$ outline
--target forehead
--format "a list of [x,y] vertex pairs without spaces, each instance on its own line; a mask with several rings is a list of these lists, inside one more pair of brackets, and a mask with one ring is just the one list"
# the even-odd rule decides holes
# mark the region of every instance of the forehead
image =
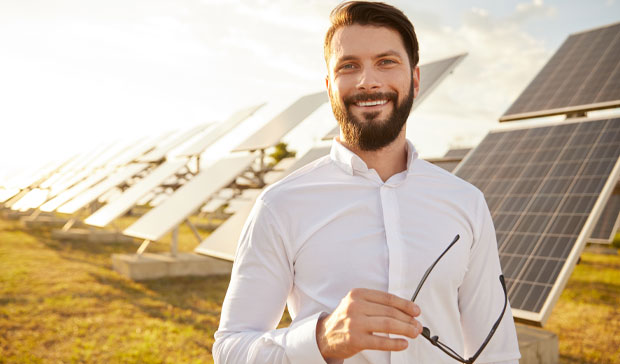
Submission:
[[387,27],[367,25],[357,25],[357,24],[339,28],[334,34],[332,39],[330,53],[330,63],[344,57],[354,57],[359,58],[370,57],[390,51],[399,53],[402,57],[406,57],[407,53],[400,35],[396,30]]

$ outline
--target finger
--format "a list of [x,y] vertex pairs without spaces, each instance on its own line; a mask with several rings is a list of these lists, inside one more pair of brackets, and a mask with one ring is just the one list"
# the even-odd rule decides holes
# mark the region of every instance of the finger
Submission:
[[388,317],[368,317],[363,323],[364,330],[371,333],[378,332],[390,334],[396,334],[406,336],[411,338],[415,338],[422,332],[422,326],[419,322],[415,320],[412,322],[405,322]]
[[357,296],[371,302],[393,307],[398,309],[414,317],[420,316],[420,307],[411,301],[386,292],[368,289],[357,289],[352,291],[351,292],[351,297],[355,299]]
[[360,350],[370,350],[393,351],[400,351],[404,350],[408,347],[408,343],[405,339],[399,338],[390,338],[373,335],[367,335],[360,339],[360,346],[363,348]]
[[364,315],[371,317],[390,317],[406,323],[409,323],[415,321],[414,317],[411,315],[391,306],[370,302],[366,302],[364,306]]

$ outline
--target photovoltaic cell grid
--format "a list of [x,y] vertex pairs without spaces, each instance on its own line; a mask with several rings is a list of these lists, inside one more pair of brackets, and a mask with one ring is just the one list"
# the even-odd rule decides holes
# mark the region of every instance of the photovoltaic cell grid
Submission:
[[483,191],[493,217],[497,235],[500,259],[506,281],[512,308],[533,313],[544,322],[549,313],[554,299],[550,294],[554,285],[561,285],[555,290],[558,296],[565,281],[558,278],[563,268],[569,275],[573,266],[565,267],[570,253],[576,248],[580,249],[583,240],[578,238],[608,178],[619,178],[610,175],[620,156],[620,118],[570,123],[525,129],[489,133],[479,145],[458,167],[455,174],[473,184]]
[[500,121],[514,120],[539,116],[552,115],[620,106],[620,22],[602,28],[570,35],[538,74],[500,119]]

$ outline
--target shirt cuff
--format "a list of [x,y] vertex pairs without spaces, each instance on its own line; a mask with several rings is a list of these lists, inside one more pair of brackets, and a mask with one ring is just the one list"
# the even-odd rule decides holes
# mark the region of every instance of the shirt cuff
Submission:
[[300,321],[290,326],[286,335],[286,354],[291,363],[300,364],[305,364],[326,363],[319,350],[316,338],[316,328],[319,317],[323,314],[323,312],[319,312]]

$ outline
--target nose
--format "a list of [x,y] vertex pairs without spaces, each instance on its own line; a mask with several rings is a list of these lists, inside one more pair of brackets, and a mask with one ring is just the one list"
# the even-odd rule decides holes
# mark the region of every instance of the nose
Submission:
[[357,86],[358,90],[366,92],[376,90],[381,88],[381,82],[376,70],[371,67],[364,67],[360,74]]

